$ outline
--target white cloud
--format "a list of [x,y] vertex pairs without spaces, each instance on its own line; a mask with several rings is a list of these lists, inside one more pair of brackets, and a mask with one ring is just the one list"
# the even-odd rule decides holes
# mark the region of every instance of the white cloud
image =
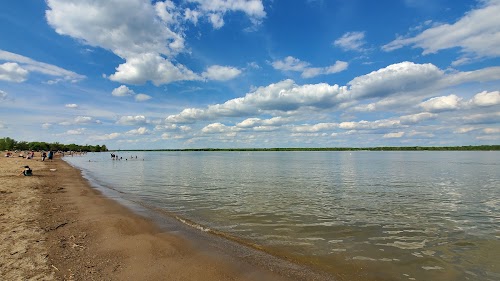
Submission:
[[[172,62],[175,56],[186,51],[184,35],[185,26],[183,20],[189,20],[195,24],[200,16],[211,17],[213,25],[218,28],[223,26],[223,15],[228,12],[244,12],[255,24],[265,17],[264,8],[260,0],[222,0],[216,1],[190,0],[191,4],[181,3],[176,6],[173,1],[160,1],[153,4],[149,1],[141,0],[116,0],[104,1],[82,0],[46,0],[49,8],[46,12],[47,21],[59,34],[73,37],[88,45],[99,47],[109,50],[125,60],[125,62],[116,67],[116,72],[108,76],[110,80],[128,84],[143,84],[150,80],[156,86],[184,80],[202,80],[201,76],[181,64]],[[220,80],[226,80],[238,75],[238,70],[234,68],[226,68],[230,73],[217,73],[207,72],[205,78]],[[190,6],[184,9],[181,5]]]
[[491,106],[500,104],[500,91],[495,91],[491,92],[483,91],[483,92],[476,94],[470,101],[471,104],[477,106],[483,107],[487,106]]
[[455,128],[454,133],[463,134],[468,133],[472,131],[479,129],[475,127],[460,127],[456,129]]
[[122,85],[116,88],[112,91],[112,95],[118,97],[130,96],[135,95],[135,92],[127,87],[128,86]]
[[170,60],[164,58],[157,54],[151,53],[143,53],[136,56],[129,57],[126,62],[118,66],[115,73],[109,76],[109,79],[113,81],[130,84],[143,84],[148,81],[152,81],[156,86],[177,81],[188,80],[200,80],[201,78],[196,74],[181,64],[174,65]]
[[69,130],[64,134],[71,135],[80,135],[84,134],[84,133],[86,129],[84,128],[81,128],[73,130]]
[[0,80],[4,80],[4,81],[20,83],[26,81],[29,73],[27,70],[19,66],[17,63],[7,62],[8,63],[1,64],[0,67]]
[[74,124],[86,124],[95,123],[99,123],[99,121],[96,121],[92,118],[94,117],[84,116],[77,116],[74,120]]
[[[410,62],[401,62],[355,78],[349,82],[348,86],[330,85],[325,83],[298,85],[294,81],[289,79],[263,87],[256,88],[242,97],[229,100],[222,104],[211,105],[205,108],[188,108],[183,110],[178,114],[168,116],[165,120],[166,123],[191,123],[227,117],[252,117],[263,114],[297,114],[301,110],[308,112],[326,109],[351,107],[355,110],[372,111],[385,107],[391,107],[397,110],[401,106],[413,106],[437,90],[462,83],[492,81],[498,80],[500,68],[447,74],[432,64],[417,64]],[[402,122],[409,123],[436,117],[430,113],[420,114],[420,115],[402,118]],[[436,101],[443,101],[442,98],[423,103],[424,107],[430,110],[439,111],[439,105]],[[355,106],[359,101],[370,100],[382,97],[383,99],[367,105]],[[497,95],[487,95],[489,99]]]
[[54,125],[50,123],[44,123],[43,125],[42,123],[42,128],[45,129],[49,129]]
[[431,112],[439,112],[452,110],[456,110],[460,108],[462,99],[455,95],[451,95],[447,96],[435,97],[421,103],[420,104],[419,106],[425,110]]
[[196,10],[192,10],[188,8],[184,10],[184,19],[191,22],[195,25],[197,25],[198,21],[198,20],[202,15],[202,13],[201,12]]
[[459,47],[466,57],[459,58],[459,63],[468,61],[468,57],[498,57],[500,53],[500,26],[498,20],[498,16],[500,13],[500,1],[496,0],[483,0],[484,6],[466,13],[461,19],[452,24],[440,24],[427,29],[413,37],[400,37],[382,47],[384,51],[391,51],[409,45],[423,49],[423,54],[429,54],[439,52],[437,51]]
[[399,120],[389,119],[383,119],[385,120],[380,120],[370,121],[362,120],[358,122],[353,122],[351,121],[347,122],[343,122],[338,125],[339,129],[350,130],[372,130],[392,128],[397,128],[401,127],[401,124]]
[[487,128],[483,129],[483,132],[486,134],[500,134],[500,128]]
[[131,130],[126,133],[128,135],[145,135],[150,134],[149,130],[148,129],[144,127],[139,127],[141,128]]
[[308,84],[300,86],[296,84],[293,80],[285,80],[265,87],[259,87],[253,92],[246,94],[245,97],[230,100],[223,104],[209,107],[208,112],[219,114],[226,112],[233,114],[237,114],[250,112],[267,111],[291,111],[296,110],[302,107],[325,108],[331,107],[339,102],[337,96],[346,89],[337,85],[332,86],[325,83],[315,84]]
[[92,136],[89,138],[95,141],[102,141],[111,140],[116,138],[120,136],[121,136],[121,134],[116,132],[114,133],[107,134],[101,135]]
[[225,133],[231,132],[234,129],[232,128],[220,123],[213,123],[204,127],[201,131],[206,134]]
[[77,116],[72,120],[61,122],[58,124],[64,126],[80,124],[99,124],[103,123],[99,120],[95,120],[93,117],[87,116]]
[[398,93],[409,92],[420,89],[426,88],[435,83],[445,74],[433,64],[416,64],[412,62],[403,62],[401,63],[393,64],[373,72],[355,78],[348,83],[350,86],[350,94],[356,99],[360,98],[383,97]]
[[224,20],[222,16],[222,15],[214,13],[210,14],[209,15],[209,20],[211,23],[213,27],[213,28],[218,29],[222,28],[224,25]]
[[[0,80],[5,80],[15,82],[24,82],[27,78],[29,72],[35,72],[60,78],[54,81],[61,81],[61,80],[73,82],[77,82],[85,78],[85,76],[76,73],[56,66],[41,62],[39,62],[27,57],[2,50],[0,50],[0,60],[9,61],[0,66]],[[49,82],[49,84],[54,83],[54,82]]]
[[55,30],[58,34],[71,36],[80,40],[89,45],[100,47],[110,50],[121,57],[126,58],[144,53],[155,53],[167,55],[173,55],[184,50],[184,38],[170,29],[157,15],[156,9],[149,1],[135,0],[117,0],[103,1],[81,0],[48,0],[47,4],[49,8],[46,12],[47,21]]
[[404,125],[410,125],[417,124],[421,122],[426,120],[435,119],[437,116],[437,114],[427,112],[423,112],[421,113],[415,114],[402,116],[398,119],[400,119],[400,123]]
[[272,65],[275,69],[287,71],[294,71],[301,72],[305,70],[310,64],[306,62],[304,62],[298,59],[291,56],[289,56],[285,58],[285,59],[272,62]]
[[462,117],[461,120],[466,124],[487,124],[500,123],[500,112],[495,112],[493,113],[484,113],[474,114]]
[[157,14],[167,25],[172,25],[179,21],[179,19],[181,16],[180,10],[177,8],[173,2],[169,0],[164,0],[166,1],[160,1],[155,3],[154,7]]
[[403,132],[395,132],[391,133],[388,133],[383,135],[383,138],[401,138],[403,137],[405,133]]
[[338,73],[347,69],[349,64],[347,62],[341,61],[336,61],[336,63],[335,64],[325,68],[324,70],[326,74]]
[[272,62],[271,64],[275,69],[284,71],[288,71],[301,72],[301,76],[304,78],[311,78],[320,75],[337,73],[346,70],[348,67],[348,63],[343,61],[338,61],[333,65],[326,67],[310,67],[310,63],[302,61],[298,59],[288,55],[285,59]]
[[333,45],[342,49],[346,51],[364,51],[363,47],[366,43],[364,39],[365,37],[365,32],[348,32],[343,35],[343,36],[339,38],[334,41]]
[[76,104],[66,104],[65,106],[66,108],[70,108],[74,109],[78,108],[78,105]]
[[302,133],[312,133],[319,132],[336,128],[340,127],[339,126],[339,124],[335,123],[318,123],[320,124],[308,125],[302,125],[294,126],[292,129],[293,132]]
[[142,94],[137,94],[134,98],[135,100],[139,102],[146,101],[152,98],[151,96],[144,94],[140,93]]
[[120,117],[118,121],[115,123],[122,125],[143,125],[149,123],[145,116],[141,115],[136,115],[138,116],[124,116]]
[[238,69],[233,67],[222,66],[216,65],[214,65],[209,67],[206,71],[202,73],[202,77],[211,80],[225,81],[230,80],[240,75],[242,71]]
[[245,128],[265,127],[278,126],[288,123],[287,122],[291,119],[279,116],[278,117],[274,117],[270,119],[250,118],[248,118],[241,122],[237,124],[236,123],[236,127],[247,129]]
[[258,24],[266,15],[263,4],[261,0],[187,0],[190,2],[199,4],[196,10],[202,14],[207,16],[215,29],[221,28],[224,24],[223,15],[228,12],[242,12],[246,14],[252,22],[254,24]]

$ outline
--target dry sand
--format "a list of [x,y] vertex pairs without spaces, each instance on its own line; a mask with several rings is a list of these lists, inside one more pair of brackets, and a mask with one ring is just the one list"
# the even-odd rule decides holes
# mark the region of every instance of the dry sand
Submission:
[[[184,237],[160,229],[151,221],[140,216],[112,200],[108,199],[91,187],[78,170],[57,158],[52,162],[42,162],[40,157],[30,160],[14,157],[8,158],[0,157],[0,280],[7,280],[320,280],[324,278],[308,274],[307,272],[289,275],[285,272],[277,273],[265,266],[253,264],[200,250]],[[34,177],[18,176],[24,165],[28,165],[34,170]]]

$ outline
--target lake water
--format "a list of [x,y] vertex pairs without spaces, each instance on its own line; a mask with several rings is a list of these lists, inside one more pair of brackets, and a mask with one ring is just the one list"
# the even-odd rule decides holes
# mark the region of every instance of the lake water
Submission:
[[65,156],[65,160],[82,171],[91,181],[116,190],[146,205],[177,215],[180,220],[189,220],[192,226],[201,230],[209,229],[220,235],[261,247],[270,252],[308,264],[346,279],[367,280],[500,280],[500,152],[381,152],[358,151],[354,152],[117,152],[122,161],[111,160],[109,153],[93,153],[82,156]]

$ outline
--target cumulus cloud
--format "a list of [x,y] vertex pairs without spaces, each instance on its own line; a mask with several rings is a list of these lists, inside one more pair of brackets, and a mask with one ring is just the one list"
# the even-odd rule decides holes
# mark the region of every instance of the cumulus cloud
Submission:
[[488,106],[499,105],[500,103],[500,91],[496,91],[490,92],[484,91],[482,92],[477,94],[470,100],[470,104],[475,105],[473,106],[484,107]]
[[209,67],[206,71],[202,73],[202,77],[211,80],[225,81],[230,80],[240,75],[242,71],[238,69],[233,67],[222,66],[216,65],[214,65]]
[[393,64],[373,72],[355,78],[348,83],[350,86],[350,94],[354,98],[358,99],[360,98],[383,97],[398,93],[409,92],[414,90],[426,88],[435,83],[444,76],[444,72],[432,64],[416,64],[412,62],[403,62],[401,63]]
[[471,127],[469,126],[467,127],[460,127],[454,130],[454,133],[463,134],[468,133],[472,131],[479,129],[475,127]]
[[364,39],[365,37],[365,32],[347,32],[342,36],[334,41],[333,45],[342,49],[346,51],[364,51],[363,47],[366,43]]
[[128,86],[122,85],[117,88],[116,88],[112,91],[112,95],[118,97],[122,97],[135,95],[135,92],[127,87]]
[[269,112],[276,111],[287,112],[297,110],[304,107],[308,107],[320,109],[332,107],[340,102],[336,97],[346,89],[335,84],[332,86],[325,83],[299,86],[292,80],[286,80],[264,87],[260,87],[240,98],[230,100],[222,104],[218,104],[209,106],[205,109],[189,108],[176,115],[170,115],[164,120],[169,123],[186,123],[195,122],[198,120],[209,120],[220,117],[248,116],[260,112]]
[[411,46],[423,49],[423,54],[431,54],[443,50],[453,48],[460,48],[465,57],[459,58],[455,64],[467,62],[472,57],[498,57],[500,54],[500,26],[497,19],[500,12],[500,1],[496,0],[485,0],[480,2],[485,4],[484,5],[467,13],[461,18],[454,23],[450,24],[445,23],[433,26],[414,36],[404,37],[400,37],[382,47],[383,50],[390,51],[401,48],[405,46]]
[[140,102],[150,100],[152,97],[148,95],[144,94],[140,93],[142,94],[138,94],[133,98],[137,101]]
[[183,3],[176,4],[172,1],[159,1],[153,4],[149,1],[141,0],[116,0],[106,1],[80,0],[46,0],[49,8],[46,12],[47,21],[59,34],[73,37],[88,45],[103,48],[111,51],[126,61],[115,68],[116,72],[108,76],[109,80],[130,84],[143,84],[149,81],[156,85],[168,84],[177,81],[188,81],[206,79],[227,80],[239,75],[238,70],[234,68],[227,68],[225,73],[215,73],[217,66],[206,73],[204,77],[195,73],[182,64],[173,62],[176,55],[186,51],[183,21],[189,19],[193,22],[197,22],[198,17],[205,16],[209,17],[214,27],[219,28],[223,26],[223,15],[228,12],[244,12],[255,24],[266,16],[261,0],[228,0],[214,1],[190,0],[189,8],[180,7]]
[[339,123],[338,127],[341,129],[348,130],[372,130],[392,128],[397,128],[401,127],[401,124],[399,120],[391,119],[382,119],[384,120],[380,120],[370,121],[362,120],[358,122],[351,122],[353,121]]
[[49,8],[46,12],[47,21],[55,30],[58,34],[71,36],[80,40],[91,46],[101,47],[110,50],[121,57],[126,58],[135,55],[148,52],[170,55],[176,54],[184,49],[184,39],[159,20],[155,8],[149,1],[135,0],[115,0],[107,1],[75,0],[48,0],[47,4]]
[[332,129],[340,127],[338,123],[318,123],[320,124],[308,125],[298,125],[293,127],[292,130],[293,132],[302,133],[314,133]]
[[87,116],[77,116],[73,120],[65,121],[58,124],[61,125],[66,126],[70,125],[85,124],[99,124],[103,123],[99,120],[94,119],[93,117]]
[[500,128],[487,128],[483,129],[483,132],[486,134],[500,134]]
[[304,78],[311,78],[320,75],[337,73],[346,70],[348,67],[348,63],[343,61],[336,61],[333,65],[326,67],[310,67],[310,63],[302,61],[298,59],[291,56],[289,56],[282,60],[277,60],[271,63],[274,68],[278,70],[287,71],[301,72],[301,76]]
[[4,81],[20,83],[26,81],[29,72],[23,68],[21,67],[16,63],[9,62],[0,65],[0,80],[4,80]]
[[35,72],[54,77],[58,77],[58,81],[65,80],[63,81],[77,82],[85,78],[85,76],[76,73],[56,66],[34,60],[24,56],[2,50],[0,50],[0,60],[7,61],[9,62],[0,65],[0,80],[4,80],[14,82],[23,82],[27,79],[29,72]]
[[141,128],[131,130],[125,133],[128,135],[145,135],[150,134],[149,130],[145,127],[139,127]]
[[65,107],[68,108],[74,109],[78,108],[78,105],[76,104],[66,104]]
[[146,94],[140,93],[141,94],[136,94],[133,90],[124,85],[121,85],[113,90],[112,93],[113,96],[119,97],[134,96],[134,99],[139,102],[146,101],[152,98],[152,97]]
[[455,95],[451,95],[447,96],[435,97],[421,103],[420,104],[419,106],[425,110],[429,112],[440,112],[444,111],[457,110],[461,105],[461,103],[462,99]]
[[289,122],[290,118],[289,118],[278,116],[279,117],[275,117],[268,119],[252,118],[248,118],[237,124],[236,125],[237,127],[242,128],[249,128],[262,127],[279,126],[285,124]]
[[188,80],[201,80],[201,77],[181,64],[175,64],[161,56],[154,53],[143,53],[138,55],[128,57],[126,62],[118,66],[115,73],[109,76],[109,79],[113,81],[130,84],[143,84],[148,81],[152,81],[153,84],[157,85],[165,84],[177,81]]
[[435,119],[437,116],[438,115],[433,113],[427,112],[424,112],[420,113],[402,116],[398,119],[400,119],[400,123],[404,125],[412,125],[417,124],[421,122],[426,120]]
[[122,134],[116,132],[114,133],[107,134],[101,135],[91,136],[90,139],[96,141],[105,141],[115,139],[121,135]]
[[500,112],[495,112],[493,113],[484,113],[474,114],[462,117],[461,121],[466,124],[496,124],[500,123]]
[[84,128],[81,128],[73,130],[69,130],[64,134],[71,135],[80,135],[84,134],[84,133],[86,129]]
[[144,125],[150,122],[142,115],[138,115],[136,116],[121,116],[116,123],[122,125]]
[[[412,106],[421,103],[421,107],[428,112],[417,115],[404,117],[401,121],[409,124],[436,117],[430,112],[448,110],[463,104],[457,96],[445,98],[441,97],[422,102],[422,98],[427,98],[434,91],[459,84],[477,81],[489,81],[498,79],[500,72],[500,68],[448,74],[431,64],[417,64],[410,62],[403,62],[385,67],[371,73],[357,77],[350,81],[347,86],[331,85],[325,83],[298,85],[292,80],[286,80],[266,86],[256,88],[242,97],[229,100],[224,103],[212,105],[205,108],[186,108],[178,114],[171,115],[164,119],[166,123],[193,123],[199,121],[205,121],[228,117],[251,117],[264,114],[294,114],[300,110],[306,111],[339,108],[346,108],[350,106],[355,110],[372,111],[385,107]],[[481,100],[495,100],[496,92],[492,94],[483,94],[477,97],[477,103]],[[367,105],[355,106],[359,101],[382,99]]]
[[[198,14],[208,17],[214,28],[217,29],[221,28],[224,24],[223,15],[228,12],[242,12],[247,15],[253,24],[259,24],[262,19],[266,16],[263,5],[261,0],[187,0],[190,2],[199,4],[197,8]],[[196,19],[200,16],[197,14]],[[190,12],[191,16],[192,14],[191,10]]]
[[287,71],[294,71],[301,72],[305,70],[310,64],[306,62],[304,62],[298,59],[291,56],[289,56],[285,58],[285,59],[272,62],[272,65],[275,69]]
[[388,133],[383,135],[383,138],[401,138],[403,137],[405,133],[403,132],[391,132],[393,133]]

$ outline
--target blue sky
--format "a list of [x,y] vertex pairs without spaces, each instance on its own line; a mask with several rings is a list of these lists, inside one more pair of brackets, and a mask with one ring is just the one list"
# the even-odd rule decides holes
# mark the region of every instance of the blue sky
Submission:
[[0,136],[18,140],[86,144],[105,144],[111,149],[267,147],[343,147],[473,145],[500,144],[500,0],[465,1],[455,0],[389,0],[385,1],[339,0],[188,0],[172,1],[120,0],[99,1],[83,0],[20,0],[3,2],[0,15]]

